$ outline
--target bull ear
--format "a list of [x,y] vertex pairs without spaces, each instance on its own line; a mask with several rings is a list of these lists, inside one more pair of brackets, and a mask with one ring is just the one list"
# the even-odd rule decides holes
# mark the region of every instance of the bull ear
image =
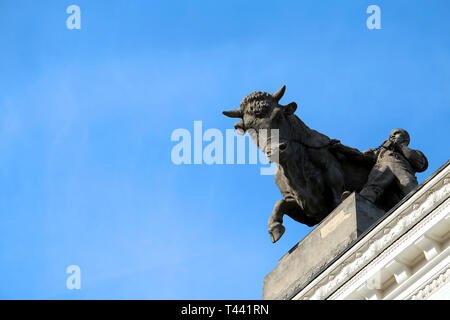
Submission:
[[297,104],[294,102],[292,102],[288,104],[283,106],[282,107],[284,111],[287,115],[293,115],[297,108]]
[[272,95],[272,96],[277,102],[280,101],[280,100],[283,96],[285,92],[286,87],[284,84],[278,91],[273,94]]
[[226,116],[232,118],[242,118],[242,113],[240,109],[236,109],[234,110],[230,110],[221,112]]

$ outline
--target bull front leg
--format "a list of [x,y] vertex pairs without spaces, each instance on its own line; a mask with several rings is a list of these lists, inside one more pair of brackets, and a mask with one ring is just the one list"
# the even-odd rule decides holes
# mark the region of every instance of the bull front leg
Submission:
[[274,206],[273,210],[268,222],[268,228],[269,234],[273,243],[279,240],[285,231],[285,227],[283,225],[283,214],[287,214],[291,217],[290,211],[295,210],[298,205],[295,200],[286,200],[278,200]]

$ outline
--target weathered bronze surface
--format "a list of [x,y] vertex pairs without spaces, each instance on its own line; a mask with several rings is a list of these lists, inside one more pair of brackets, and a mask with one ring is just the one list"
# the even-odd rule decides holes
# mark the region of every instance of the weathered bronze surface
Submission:
[[[253,140],[266,155],[269,161],[277,163],[275,181],[284,198],[276,202],[269,220],[269,233],[274,243],[284,234],[283,218],[284,214],[301,223],[311,226],[318,224],[340,204],[354,190],[386,212],[418,185],[414,173],[426,170],[428,164],[424,155],[419,151],[408,148],[409,134],[403,129],[393,130],[389,138],[380,147],[362,152],[356,149],[341,144],[339,140],[331,139],[327,136],[309,128],[301,119],[294,114],[298,106],[294,101],[286,105],[279,104],[286,87],[284,86],[273,95],[266,92],[254,92],[244,98],[238,109],[223,112],[225,116],[241,119],[234,126],[239,133],[249,132]],[[263,136],[260,132],[269,132],[274,129],[278,130],[278,139],[273,139],[270,134]]]

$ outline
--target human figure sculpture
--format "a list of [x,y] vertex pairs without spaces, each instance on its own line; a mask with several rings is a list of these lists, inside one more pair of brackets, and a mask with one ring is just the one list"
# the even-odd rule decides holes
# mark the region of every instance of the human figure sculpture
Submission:
[[388,188],[390,184],[395,183],[401,191],[401,196],[403,197],[412,191],[418,184],[415,173],[424,171],[428,168],[428,163],[427,159],[421,151],[415,150],[409,148],[410,138],[409,133],[403,129],[394,129],[391,133],[389,139],[385,140],[379,148],[365,150],[362,154],[376,163],[370,172],[367,182],[359,194],[374,203],[375,203],[382,193]]

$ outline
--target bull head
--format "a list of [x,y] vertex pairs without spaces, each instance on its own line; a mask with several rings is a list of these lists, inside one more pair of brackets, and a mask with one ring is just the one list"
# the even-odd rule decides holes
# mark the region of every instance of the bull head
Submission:
[[[284,95],[286,88],[284,84],[280,89],[273,94],[271,96],[278,106],[281,107],[283,111],[289,114],[294,113],[297,107],[296,103],[294,102],[284,106],[278,104],[278,103]],[[226,116],[232,118],[239,118],[243,119],[244,113],[242,104],[241,107],[237,109],[224,111],[222,113]],[[237,123],[234,126],[236,130],[239,134],[244,134],[246,129],[242,120]],[[273,113],[271,118],[275,116],[277,112]]]
[[[225,111],[221,112],[226,116],[232,118],[242,118],[243,116],[243,110],[240,108],[237,109]],[[272,95],[273,99],[278,103],[284,95],[286,87],[284,84],[278,91],[273,94]]]
[[[285,159],[291,150],[288,147],[292,132],[290,132],[289,118],[295,111],[297,107],[295,101],[286,105],[280,105],[279,102],[282,98],[287,87],[283,85],[279,90],[272,94],[260,91],[254,92],[244,98],[240,104],[240,108],[233,110],[223,111],[224,115],[231,118],[241,118],[234,126],[238,134],[243,135],[248,131],[250,136],[260,150],[264,152],[271,162],[271,158],[278,159],[275,155],[280,154],[279,160]],[[272,131],[274,128],[280,137],[272,139]]]

